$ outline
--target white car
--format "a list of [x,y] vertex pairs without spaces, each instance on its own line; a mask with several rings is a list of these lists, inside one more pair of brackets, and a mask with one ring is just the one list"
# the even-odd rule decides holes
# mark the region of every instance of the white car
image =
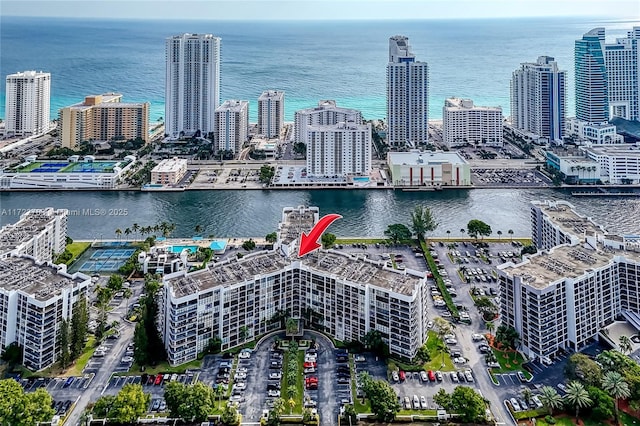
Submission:
[[445,343],[449,345],[456,345],[458,343],[456,339],[452,338],[447,338],[449,339],[445,339]]
[[133,361],[133,357],[129,356],[126,356],[121,359],[122,364],[123,363],[132,363]]
[[305,363],[313,363],[317,362],[317,356],[314,354],[306,354],[304,360]]
[[245,367],[241,367],[236,370],[238,374],[239,373],[245,373],[245,375],[248,371],[249,370]]
[[420,407],[422,410],[426,410],[428,407],[427,402],[425,396],[420,396]]
[[473,334],[472,336],[472,340],[475,341],[480,341],[484,340],[484,336],[483,336],[480,334]]
[[465,377],[468,383],[469,382],[474,382],[474,380],[472,374],[470,370],[468,370],[464,372]]
[[282,376],[281,372],[271,372],[269,375],[269,379],[279,380],[283,377]]
[[399,376],[397,371],[393,371],[392,374],[392,380],[395,382],[399,382]]
[[245,373],[236,373],[234,377],[234,380],[243,380],[247,378],[247,374]]
[[543,406],[543,405],[540,400],[538,396],[537,395],[533,395],[531,398],[532,402],[533,401],[537,408],[542,408]]
[[251,356],[250,352],[239,352],[241,353],[237,356],[241,359],[249,359]]
[[451,372],[450,375],[451,380],[455,383],[458,383],[459,381],[459,380],[458,376],[456,372]]
[[366,362],[366,358],[362,355],[357,355],[354,357],[354,361],[357,362]]
[[237,382],[239,383],[235,383],[233,387],[238,390],[245,390],[246,388],[246,383],[242,382]]
[[450,334],[446,334],[442,337],[444,337],[444,339],[455,339],[456,336],[454,334],[448,333]]
[[461,357],[455,357],[457,358],[453,358],[453,362],[457,364],[462,364],[466,363],[466,362],[465,358]]
[[433,321],[429,321],[427,324],[427,329],[431,329],[432,328],[434,324]]
[[562,383],[560,383],[556,386],[564,392],[566,393],[566,386]]
[[436,378],[438,381],[442,381],[443,379],[443,375],[440,371],[436,371],[435,374]]
[[515,398],[512,398],[508,401],[510,402],[512,406],[514,411],[521,411],[521,408],[519,404]]
[[268,396],[271,397],[280,397],[281,393],[279,390],[269,390],[268,392]]

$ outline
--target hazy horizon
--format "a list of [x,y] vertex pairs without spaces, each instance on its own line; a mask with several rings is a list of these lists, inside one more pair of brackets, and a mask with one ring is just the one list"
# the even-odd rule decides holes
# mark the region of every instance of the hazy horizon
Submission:
[[49,0],[24,1],[11,0],[2,2],[0,17],[31,17],[54,18],[160,20],[273,21],[361,21],[392,20],[451,20],[529,18],[590,18],[636,20],[640,17],[640,2],[627,0],[557,0],[553,1],[517,0],[489,0],[481,2],[476,0],[349,0],[344,1],[332,0],[250,0],[170,1],[139,0],[135,1],[69,0],[65,1]]

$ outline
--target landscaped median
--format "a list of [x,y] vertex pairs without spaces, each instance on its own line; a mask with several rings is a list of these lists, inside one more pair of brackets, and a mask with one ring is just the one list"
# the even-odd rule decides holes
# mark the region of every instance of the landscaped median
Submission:
[[448,308],[452,315],[455,320],[460,320],[460,315],[456,306],[452,299],[452,298],[448,291],[440,274],[439,274],[437,266],[432,256],[431,256],[429,248],[426,242],[421,240],[420,243],[425,259],[432,273],[441,294]]

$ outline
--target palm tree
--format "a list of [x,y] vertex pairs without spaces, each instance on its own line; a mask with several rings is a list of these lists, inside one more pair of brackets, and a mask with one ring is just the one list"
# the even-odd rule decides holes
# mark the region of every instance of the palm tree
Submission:
[[498,230],[497,233],[499,241],[501,239],[501,235],[503,234],[501,230]]
[[622,353],[625,354],[631,353],[633,348],[630,338],[628,336],[622,335],[619,340],[619,348]]
[[563,407],[563,399],[552,386],[544,386],[541,390],[539,398],[541,403],[548,409],[549,415],[553,415],[553,410],[558,409]]
[[593,402],[583,384],[576,381],[571,381],[567,386],[565,400],[576,408],[576,421],[578,421],[580,408],[585,408],[590,406]]
[[629,398],[631,394],[629,386],[620,373],[613,371],[609,371],[603,376],[602,383],[602,388],[615,400],[615,411],[616,421],[619,422],[619,399]]
[[122,230],[118,228],[115,230],[115,234],[119,240],[122,234]]
[[278,417],[284,412],[285,408],[285,402],[282,398],[278,398],[274,401],[273,405],[273,409],[278,415]]
[[129,288],[124,288],[123,291],[123,296],[126,300],[125,311],[128,315],[129,304],[128,303],[129,299],[132,295],[133,294],[131,289]]
[[461,236],[465,236],[464,235],[466,231],[465,228],[461,228],[460,230]]
[[492,331],[496,330],[495,329],[495,325],[492,321],[488,321],[487,323],[486,321],[486,327],[488,331],[490,336],[492,336]]
[[436,332],[439,338],[438,350],[442,355],[442,362],[441,367],[444,367],[444,356],[446,351],[446,347],[443,342],[444,338],[444,335],[451,333],[453,330],[453,325],[448,321],[441,317],[436,317],[434,320]]
[[449,230],[446,231],[448,238],[449,240],[450,238],[451,231]]
[[132,229],[136,236],[137,236],[139,231],[140,231],[140,227],[137,223],[133,223],[132,228]]
[[124,231],[124,234],[127,236],[129,236],[132,232],[130,228],[126,228]]
[[510,229],[507,231],[510,236],[511,240],[512,243],[513,241],[513,237],[514,231],[511,229]]
[[288,403],[290,407],[290,414],[291,416],[294,406],[295,408],[296,402],[293,398],[292,398],[291,397],[288,401]]
[[201,233],[202,231],[202,226],[198,224],[199,225],[196,225],[194,230],[197,235]]

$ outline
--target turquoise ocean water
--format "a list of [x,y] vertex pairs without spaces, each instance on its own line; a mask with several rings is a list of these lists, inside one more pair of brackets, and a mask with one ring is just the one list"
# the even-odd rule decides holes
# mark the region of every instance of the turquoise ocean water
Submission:
[[[13,72],[34,69],[52,72],[52,118],[57,117],[58,108],[81,101],[85,95],[113,91],[123,93],[125,101],[150,101],[152,122],[164,116],[164,38],[186,32],[211,33],[222,37],[221,58],[221,99],[243,99],[251,101],[250,119],[255,122],[257,97],[265,89],[280,89],[286,91],[286,120],[292,120],[294,111],[313,106],[321,99],[336,99],[340,105],[361,109],[366,119],[385,117],[385,68],[388,56],[388,37],[397,34],[408,35],[417,59],[430,63],[430,118],[440,119],[444,99],[451,96],[470,97],[479,105],[501,105],[506,116],[509,112],[509,82],[512,71],[525,61],[533,61],[540,55],[554,56],[562,69],[569,70],[568,112],[573,113],[573,42],[593,27],[605,26],[608,40],[624,35],[637,22],[631,19],[603,20],[580,18],[539,18],[535,19],[331,22],[247,22],[53,19],[6,17],[0,19],[0,74],[3,78]],[[4,117],[4,84],[0,84],[0,117]]]

